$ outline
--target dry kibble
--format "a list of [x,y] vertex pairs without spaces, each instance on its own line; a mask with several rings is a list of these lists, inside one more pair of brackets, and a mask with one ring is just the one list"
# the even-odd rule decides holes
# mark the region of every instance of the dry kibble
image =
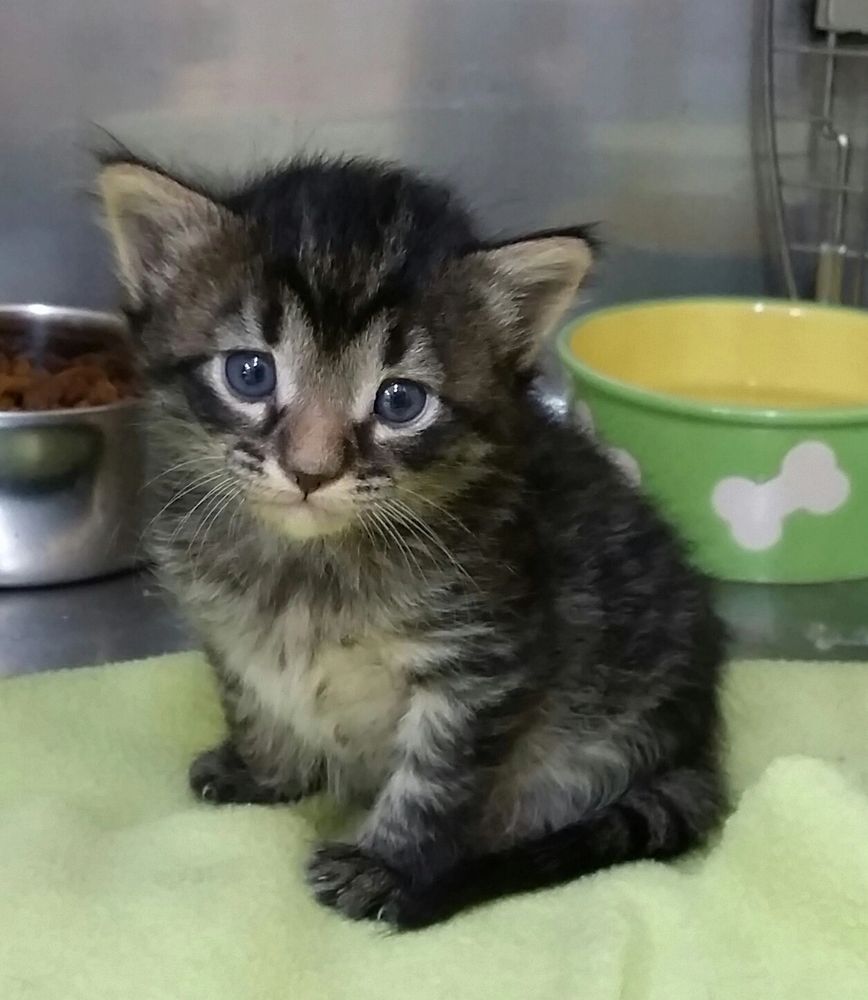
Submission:
[[92,405],[105,405],[116,401],[119,399],[117,389],[105,377],[102,380],[91,386],[86,397],[90,401]]
[[72,358],[63,358],[54,354],[41,356],[36,363],[29,356],[0,354],[0,411],[23,410],[30,411],[49,410],[61,408],[84,408],[111,404],[136,394],[131,366],[125,356],[107,351],[97,351]]
[[0,375],[0,393],[16,394],[24,391],[30,385],[31,381],[28,377],[13,374],[7,375]]

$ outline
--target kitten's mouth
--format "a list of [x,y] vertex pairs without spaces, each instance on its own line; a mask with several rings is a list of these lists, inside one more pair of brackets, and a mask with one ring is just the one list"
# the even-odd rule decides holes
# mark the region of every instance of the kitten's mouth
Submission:
[[350,512],[327,509],[310,498],[298,497],[281,498],[255,497],[251,499],[251,505],[258,516],[270,528],[286,536],[299,540],[303,540],[335,534],[346,529],[352,520]]

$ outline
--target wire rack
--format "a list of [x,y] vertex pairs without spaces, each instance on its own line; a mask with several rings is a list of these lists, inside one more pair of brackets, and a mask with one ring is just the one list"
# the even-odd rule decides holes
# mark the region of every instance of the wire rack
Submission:
[[765,199],[773,254],[786,295],[792,298],[812,298],[823,302],[868,306],[868,60],[868,36],[814,29],[810,10],[804,5],[762,0],[759,44],[762,144],[760,162],[765,168]]

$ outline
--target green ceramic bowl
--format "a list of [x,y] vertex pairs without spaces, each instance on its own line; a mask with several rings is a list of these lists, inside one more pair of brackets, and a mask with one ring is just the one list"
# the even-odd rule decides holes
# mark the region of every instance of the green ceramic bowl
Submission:
[[805,583],[868,577],[868,312],[785,302],[730,299],[686,299],[640,303],[591,313],[562,331],[559,352],[573,383],[577,416],[691,542],[697,563],[712,574],[728,580]]

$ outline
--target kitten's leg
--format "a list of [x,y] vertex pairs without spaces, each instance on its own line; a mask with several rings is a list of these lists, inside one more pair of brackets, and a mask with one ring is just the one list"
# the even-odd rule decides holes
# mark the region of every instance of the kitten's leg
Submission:
[[222,704],[229,731],[229,738],[217,746],[202,753],[194,759],[189,772],[190,787],[199,799],[215,804],[272,804],[292,802],[319,789],[322,784],[322,771],[317,761],[303,762],[293,751],[291,734],[285,733],[279,741],[252,709],[244,703],[244,691],[238,679],[223,668],[221,659],[211,650],[207,651],[217,679]]
[[[414,693],[398,733],[399,762],[377,799],[367,820],[353,843],[325,843],[316,850],[308,866],[308,880],[317,899],[354,919],[378,918],[397,926],[413,926],[429,922],[427,910],[431,887],[464,859],[467,851],[467,834],[482,798],[488,757],[497,742],[493,690],[499,686],[489,678],[477,692],[464,685],[460,692],[423,686]],[[500,695],[501,705],[509,695]]]
[[476,905],[509,894],[549,887],[617,864],[646,859],[669,860],[703,844],[720,820],[725,800],[716,765],[699,763],[691,767],[674,768],[628,790],[622,797],[588,816],[538,838],[512,845],[504,851],[468,861],[451,872],[448,880],[433,888],[426,911],[429,919],[443,919],[465,907]]
[[[406,928],[423,926],[448,917],[463,908],[479,904],[504,895],[547,887],[617,864],[644,859],[670,859],[702,844],[719,819],[724,801],[715,770],[699,767],[676,769],[659,776],[652,782],[630,790],[621,799],[578,821],[539,838],[515,845],[501,852],[481,857],[457,857],[439,844],[441,858],[450,859],[439,871],[424,829],[416,829],[415,873],[406,864],[406,845],[393,862],[395,843],[386,833],[385,845],[374,836],[371,848],[364,837],[358,846],[328,844],[316,853],[310,867],[310,877],[317,897],[352,917],[376,917]],[[434,871],[425,868],[434,859]]]

